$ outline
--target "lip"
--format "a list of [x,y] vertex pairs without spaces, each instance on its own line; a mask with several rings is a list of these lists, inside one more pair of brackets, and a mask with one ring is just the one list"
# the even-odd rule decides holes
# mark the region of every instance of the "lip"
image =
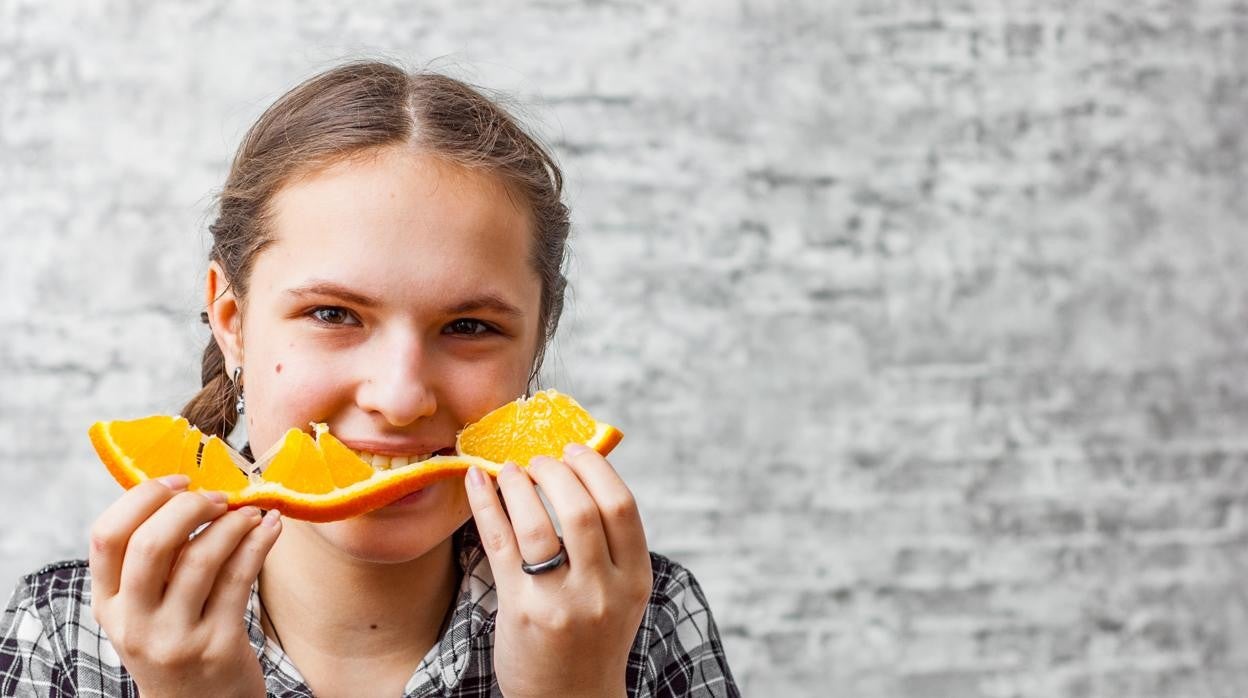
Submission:
[[414,506],[424,500],[427,496],[428,486],[416,490],[388,504],[383,508],[404,508]]
[[383,442],[363,440],[340,439],[339,440],[350,449],[388,457],[407,457],[425,454],[436,453],[447,449],[454,450],[454,443],[447,445],[443,443],[417,442]]

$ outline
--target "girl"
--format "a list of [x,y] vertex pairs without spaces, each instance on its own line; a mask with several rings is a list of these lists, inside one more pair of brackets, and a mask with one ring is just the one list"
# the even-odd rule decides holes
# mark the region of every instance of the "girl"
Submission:
[[[10,600],[0,635],[0,693],[6,696],[319,696],[716,696],[737,694],[704,595],[688,571],[649,551],[632,494],[604,458],[574,445],[560,459],[536,459],[527,470],[506,466],[495,484],[475,468],[465,478],[440,481],[370,514],[335,523],[311,524],[248,508],[230,512],[216,493],[187,492],[183,475],[151,480],[124,493],[92,526],[88,561],[59,562],[24,578]],[[353,63],[326,72],[298,86],[269,108],[243,139],[222,193],[205,287],[210,340],[203,356],[203,389],[182,411],[202,431],[224,437],[245,416],[250,451],[265,452],[288,428],[319,420],[377,467],[447,451],[460,427],[532,388],[562,306],[568,211],[561,201],[562,175],[550,156],[495,104],[458,80],[377,63]],[[538,486],[552,504],[562,539],[539,498]]]

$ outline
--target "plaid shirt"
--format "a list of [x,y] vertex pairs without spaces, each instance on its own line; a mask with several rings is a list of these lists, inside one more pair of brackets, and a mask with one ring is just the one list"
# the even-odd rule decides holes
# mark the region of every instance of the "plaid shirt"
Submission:
[[[52,564],[23,578],[11,596],[0,630],[0,695],[7,697],[138,696],[138,690],[110,642],[94,620],[90,607],[91,584],[86,561],[75,560]],[[652,553],[654,588],[629,657],[627,671],[628,695],[635,697],[698,696],[739,696],[725,657],[717,629],[700,586],[687,570],[663,556]],[[482,697],[501,695],[493,671],[492,656],[497,599],[491,570],[473,526],[467,525],[457,535],[459,561],[464,573],[458,596],[447,630],[418,666],[404,689],[404,698],[435,696]],[[255,585],[243,621],[264,673],[268,696],[310,698],[313,694],[288,656],[263,634],[259,621],[260,599]]]

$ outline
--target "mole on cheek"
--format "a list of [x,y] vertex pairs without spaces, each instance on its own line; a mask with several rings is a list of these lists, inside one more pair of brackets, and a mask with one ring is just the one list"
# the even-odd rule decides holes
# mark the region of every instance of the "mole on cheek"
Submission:
[[281,363],[277,363],[275,367],[275,372],[279,374],[280,374],[282,370],[282,366]]

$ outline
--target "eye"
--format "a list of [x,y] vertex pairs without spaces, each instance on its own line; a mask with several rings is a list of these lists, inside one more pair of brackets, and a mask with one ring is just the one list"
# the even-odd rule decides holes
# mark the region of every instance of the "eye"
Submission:
[[308,314],[320,323],[328,325],[338,325],[359,324],[352,313],[344,308],[331,306],[323,306],[312,309]]
[[461,318],[453,321],[444,327],[443,332],[445,334],[461,335],[474,337],[497,332],[494,327],[480,320],[469,318]]

